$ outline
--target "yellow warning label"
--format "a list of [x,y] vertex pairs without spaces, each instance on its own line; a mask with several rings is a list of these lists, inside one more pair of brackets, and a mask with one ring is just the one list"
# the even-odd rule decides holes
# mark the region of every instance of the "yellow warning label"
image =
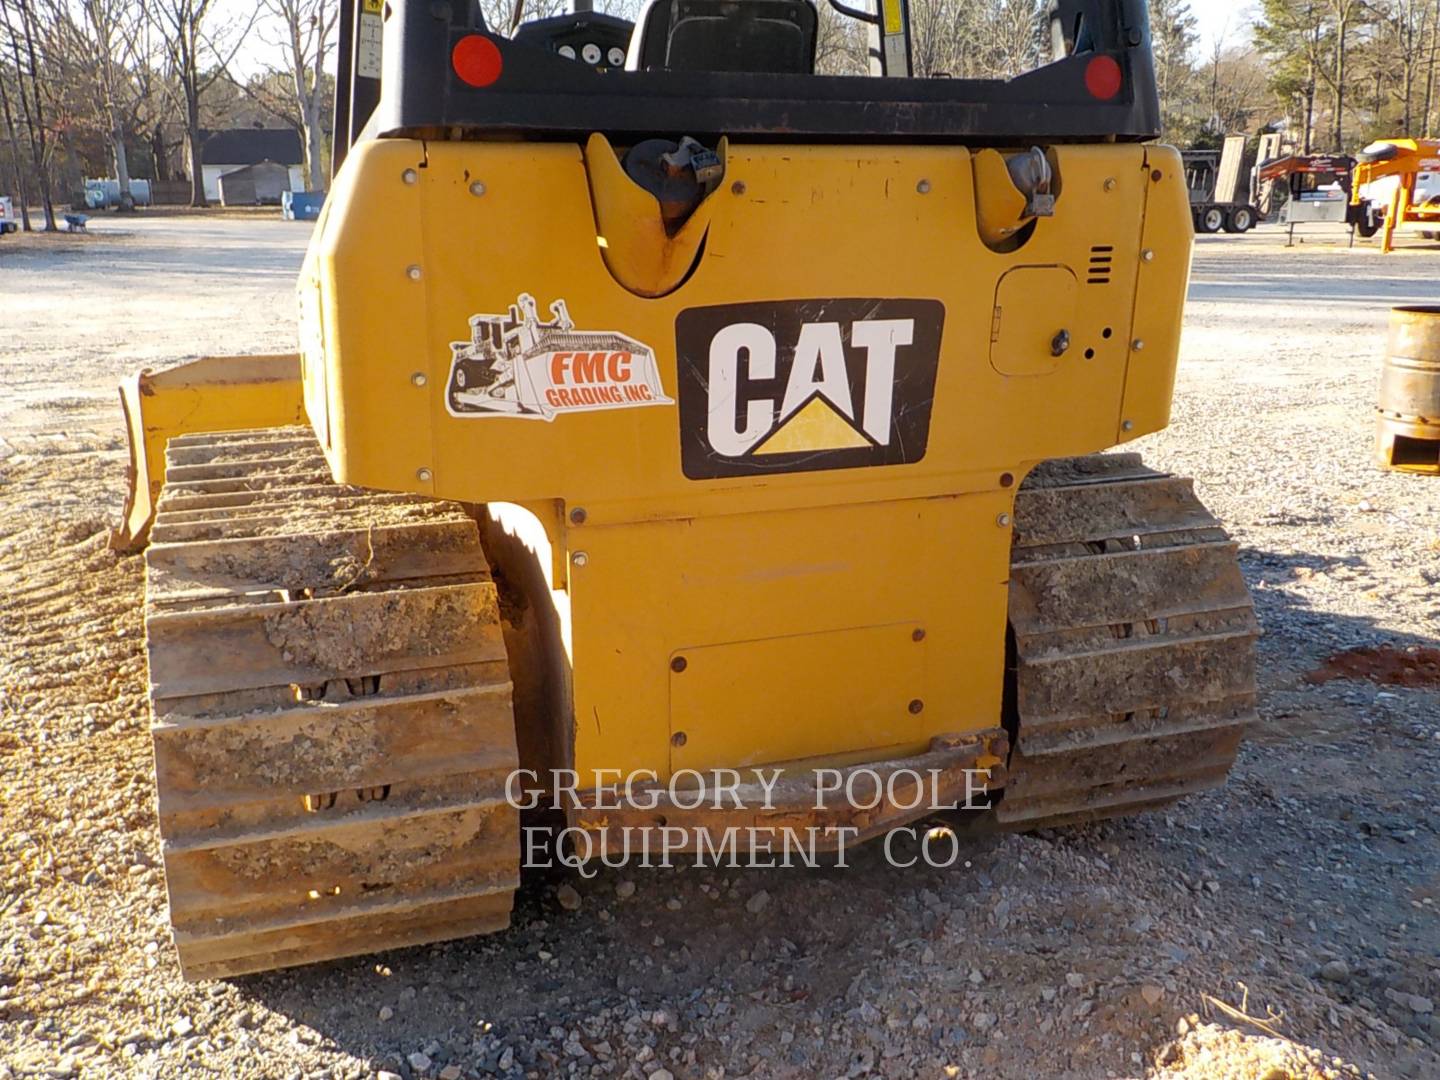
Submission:
[[870,447],[871,443],[837,412],[835,408],[822,398],[817,396],[800,409],[778,430],[752,452],[757,455],[798,453]]
[[884,11],[884,30],[887,35],[900,35],[903,31],[903,21],[902,0],[881,0]]
[[362,10],[367,13],[382,14],[384,0],[363,0]]

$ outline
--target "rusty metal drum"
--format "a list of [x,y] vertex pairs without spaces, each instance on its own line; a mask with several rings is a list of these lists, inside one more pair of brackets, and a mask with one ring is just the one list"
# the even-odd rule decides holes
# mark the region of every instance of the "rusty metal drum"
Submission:
[[1377,456],[1383,468],[1440,476],[1440,306],[1407,306],[1392,309],[1378,404]]

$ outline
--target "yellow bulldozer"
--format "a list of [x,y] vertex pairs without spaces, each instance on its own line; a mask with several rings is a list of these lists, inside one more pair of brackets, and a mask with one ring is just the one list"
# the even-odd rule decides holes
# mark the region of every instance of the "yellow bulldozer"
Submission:
[[[523,861],[515,777],[571,777],[564,821],[603,853],[680,830],[678,850],[701,851],[721,829],[803,828],[862,841],[922,818],[982,777],[989,823],[1026,830],[1149,810],[1224,781],[1254,708],[1256,620],[1232,543],[1184,479],[1146,468],[1135,454],[1099,454],[1168,424],[1192,240],[1185,176],[1178,152],[1155,143],[1159,111],[1143,0],[1058,0],[1050,14],[1052,58],[1010,81],[914,76],[905,0],[836,10],[869,35],[870,75],[815,74],[819,13],[811,0],[651,0],[634,24],[586,9],[513,27],[487,28],[475,4],[361,0],[343,7],[334,181],[301,270],[299,356],[216,358],[134,378],[121,388],[132,446],[132,493],[116,545],[145,549],[147,634],[159,820],[174,937],[186,978],[222,977],[505,928]],[[723,772],[772,798],[712,805],[680,787]],[[821,777],[866,775],[874,799]],[[605,800],[617,776],[646,799]],[[922,776],[938,798],[912,798]]]

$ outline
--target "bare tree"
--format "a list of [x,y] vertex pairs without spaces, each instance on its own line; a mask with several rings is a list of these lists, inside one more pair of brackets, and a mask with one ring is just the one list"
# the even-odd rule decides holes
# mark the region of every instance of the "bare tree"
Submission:
[[988,74],[985,49],[983,45],[982,22],[985,12],[972,0],[912,0],[910,7],[914,74],[918,77],[948,76],[957,78],[978,77]]
[[985,9],[982,32],[990,44],[989,74],[1007,77],[1012,77],[1034,68],[1040,61],[1042,49],[1048,47],[1048,3],[1043,0],[990,0]]
[[1327,12],[1323,0],[1262,0],[1261,14],[1254,31],[1256,45],[1274,64],[1271,80],[1273,88],[1288,106],[1298,101],[1302,128],[1301,153],[1312,153],[1316,120],[1317,84],[1327,59]]
[[1334,34],[1333,67],[1328,71],[1321,69],[1331,87],[1333,96],[1333,149],[1338,153],[1344,151],[1344,113],[1347,85],[1347,70],[1349,35],[1354,22],[1364,9],[1363,0],[1327,0]]
[[816,58],[816,72],[827,75],[865,75],[869,65],[869,45],[867,28],[864,23],[841,14],[827,3],[821,0],[818,11]]
[[1156,81],[1165,136],[1175,138],[1186,103],[1191,97],[1190,84],[1194,75],[1191,55],[1197,40],[1196,21],[1188,0],[1148,0]]
[[129,0],[81,0],[85,28],[89,34],[90,72],[98,122],[109,145],[119,188],[119,210],[125,213],[134,209],[126,144],[127,120],[133,117],[137,83],[134,72],[145,69],[138,54],[143,34],[143,10]]
[[[520,20],[528,21],[566,13],[569,9],[569,0],[480,0],[480,7],[486,24],[493,32],[504,35],[510,35],[518,25]],[[595,8],[623,18],[635,19],[642,0],[621,0],[617,3],[596,3]]]
[[[1376,82],[1376,107],[1378,112],[1389,97],[1400,105],[1401,130],[1408,135],[1428,129],[1431,101],[1436,19],[1440,17],[1440,3],[1435,0],[1370,0],[1369,10],[1377,19],[1380,33],[1374,46],[1371,66]],[[1398,65],[1398,86],[1392,82]],[[1420,98],[1418,113],[1416,98],[1418,90]]]
[[54,232],[57,228],[49,178],[49,152],[39,74],[40,68],[36,47],[37,27],[33,8],[29,0],[0,0],[0,11],[11,45],[22,112],[28,137],[33,167],[39,181],[46,232]]
[[285,50],[288,76],[293,85],[295,113],[304,145],[308,189],[314,191],[324,187],[322,118],[327,91],[323,77],[323,66],[332,47],[331,36],[335,29],[339,7],[331,0],[265,0],[265,8],[280,24],[284,36],[280,43]]
[[20,196],[20,209],[23,228],[28,232],[32,230],[28,206],[28,186],[26,180],[26,170],[22,162],[15,124],[7,89],[5,71],[0,68],[0,105],[6,125],[12,163]]
[[1432,125],[1432,121],[1435,93],[1437,54],[1440,55],[1440,0],[1436,0],[1429,12],[1429,44],[1427,50],[1425,84],[1422,111],[1422,134],[1427,137],[1433,134],[1436,129]]
[[186,129],[191,180],[191,207],[206,207],[208,203],[204,188],[200,118],[202,95],[225,73],[255,22],[255,11],[244,24],[222,25],[217,19],[214,0],[152,0],[148,10],[163,38],[173,77],[177,86]]

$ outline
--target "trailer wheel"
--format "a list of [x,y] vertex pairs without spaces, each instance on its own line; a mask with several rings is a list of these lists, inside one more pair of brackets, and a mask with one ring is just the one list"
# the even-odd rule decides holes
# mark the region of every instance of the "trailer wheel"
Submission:
[[1204,234],[1214,234],[1220,232],[1225,224],[1226,216],[1223,210],[1217,206],[1211,206],[1202,210],[1197,219],[1197,230]]
[[1240,207],[1232,211],[1224,225],[1225,230],[1230,233],[1243,234],[1253,228],[1256,222],[1255,212],[1249,207]]
[[1357,231],[1362,238],[1369,239],[1374,237],[1380,231],[1384,220],[1383,216],[1373,216],[1366,214],[1357,226]]

